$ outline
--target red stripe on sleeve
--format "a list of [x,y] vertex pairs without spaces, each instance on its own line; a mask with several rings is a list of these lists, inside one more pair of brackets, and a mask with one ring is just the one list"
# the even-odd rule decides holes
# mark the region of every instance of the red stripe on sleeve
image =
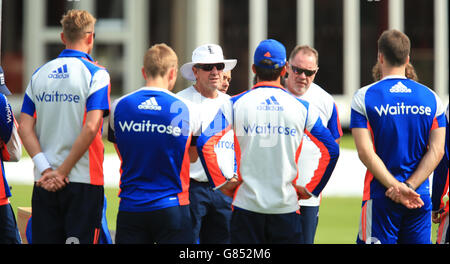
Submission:
[[318,167],[315,171],[310,183],[307,184],[306,187],[307,190],[312,193],[313,191],[317,186],[320,182],[325,172],[330,161],[330,156],[328,150],[325,145],[321,142],[308,131],[306,129],[305,132],[316,145],[319,149],[321,153],[321,158],[319,159],[319,163]]
[[217,160],[217,156],[214,150],[214,147],[227,132],[231,129],[231,125],[230,125],[220,132],[211,137],[204,145],[202,150],[206,165],[209,173],[213,181],[215,187],[222,185],[226,180],[219,167]]

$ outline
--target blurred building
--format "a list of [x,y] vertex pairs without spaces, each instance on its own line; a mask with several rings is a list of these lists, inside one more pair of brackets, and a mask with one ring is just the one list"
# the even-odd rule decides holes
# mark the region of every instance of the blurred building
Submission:
[[[64,12],[73,8],[88,10],[97,17],[96,46],[92,56],[109,70],[112,78],[112,97],[117,97],[140,87],[144,84],[141,76],[142,56],[152,44],[164,42],[173,47],[180,59],[180,65],[190,60],[193,49],[200,44],[217,43],[221,45],[227,58],[238,58],[238,64],[234,71],[229,93],[235,94],[248,90],[254,76],[250,69],[254,50],[260,41],[266,38],[274,38],[284,43],[289,53],[297,43],[313,45],[319,52],[319,72],[315,81],[335,96],[340,112],[340,117],[344,127],[348,126],[350,115],[350,103],[353,93],[359,88],[372,82],[371,69],[376,62],[377,53],[376,40],[385,29],[394,28],[404,31],[412,40],[412,62],[418,74],[420,81],[436,91],[447,105],[449,90],[449,0],[207,0],[3,0],[1,63],[6,72],[7,84],[14,94],[10,99],[16,112],[20,110],[24,90],[32,73],[46,61],[58,55],[63,48],[60,39],[60,20]],[[179,75],[176,91],[191,85]]]

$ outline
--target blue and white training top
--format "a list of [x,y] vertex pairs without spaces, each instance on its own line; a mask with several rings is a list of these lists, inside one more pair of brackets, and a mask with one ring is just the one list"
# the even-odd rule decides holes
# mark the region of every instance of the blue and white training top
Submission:
[[[440,99],[431,89],[414,81],[401,76],[388,76],[380,81],[361,88],[355,93],[351,105],[351,121],[350,128],[368,128],[371,134],[375,151],[384,163],[391,174],[400,182],[406,181],[416,169],[426,151],[431,130],[440,127],[445,127],[445,110]],[[363,200],[384,197],[386,189],[379,181],[374,178],[370,171],[366,172]],[[416,193],[423,195],[430,195],[429,182],[427,179],[422,185],[417,188]]]
[[276,82],[260,82],[251,90],[231,98],[229,102],[223,106],[214,119],[214,125],[203,131],[197,142],[198,152],[210,183],[214,187],[220,187],[232,175],[224,175],[218,164],[214,148],[216,144],[227,131],[234,130],[235,140],[235,149],[237,164],[237,173],[241,184],[236,191],[233,206],[250,211],[265,214],[280,214],[296,212],[299,208],[296,190],[294,186],[298,176],[298,169],[297,162],[300,154],[303,135],[307,130],[311,135],[311,139],[316,142],[322,152],[320,164],[310,183],[306,185],[306,189],[314,195],[318,196],[327,183],[339,156],[339,147],[328,129],[324,127],[318,113],[309,107],[308,103],[291,95]]
[[189,170],[190,166],[189,149],[193,133],[199,133],[201,125],[195,107],[188,101],[163,88],[153,87],[144,87],[114,101],[111,111],[109,126],[108,139],[116,145],[116,149],[121,160],[120,201],[119,211],[146,212],[181,205],[189,205]]
[[22,146],[17,130],[18,125],[14,117],[14,115],[10,105],[5,95],[0,94],[0,175],[0,206],[10,203],[8,197],[11,197],[11,193],[5,176],[4,161],[17,161],[21,158],[22,150]]
[[[33,74],[26,90],[21,112],[36,117],[35,131],[44,154],[53,168],[59,167],[68,155],[85,122],[87,112],[94,110],[103,110],[105,117],[109,112],[110,76],[106,69],[95,62],[90,55],[77,50],[65,49],[57,58],[43,65]],[[104,148],[100,128],[88,151],[84,154],[71,171],[68,177],[70,182],[86,183],[96,185],[103,185],[103,162]],[[39,180],[41,176],[36,167],[34,168],[35,181]]]
[[[220,107],[225,103],[229,101],[230,96],[221,92],[217,92],[218,96],[213,99],[202,96],[200,92],[198,92],[194,86],[191,86],[177,93],[177,95],[190,101],[199,109],[199,118],[202,124],[202,131],[206,130],[208,126],[213,120]],[[235,164],[234,145],[234,135],[232,129],[225,134],[215,146],[215,152],[218,157],[218,161],[219,167],[225,175],[233,175],[235,171],[234,164]],[[208,180],[200,159],[198,159],[190,165],[190,178],[199,182],[208,182]],[[226,171],[231,170],[233,171]]]

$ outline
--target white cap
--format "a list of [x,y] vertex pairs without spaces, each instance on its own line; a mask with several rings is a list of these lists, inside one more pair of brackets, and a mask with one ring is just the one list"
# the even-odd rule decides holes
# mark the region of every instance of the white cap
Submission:
[[197,64],[207,64],[224,63],[225,65],[224,72],[232,70],[237,64],[237,60],[235,59],[225,60],[223,54],[222,48],[218,45],[214,44],[206,44],[196,48],[193,52],[192,58],[192,62],[186,63],[182,65],[180,69],[182,76],[186,79],[191,81],[195,81],[196,79],[192,70],[192,67]]

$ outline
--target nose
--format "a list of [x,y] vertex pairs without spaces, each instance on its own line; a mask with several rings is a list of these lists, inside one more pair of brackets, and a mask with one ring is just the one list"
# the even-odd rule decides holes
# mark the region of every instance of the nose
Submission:
[[216,66],[213,66],[213,70],[212,68],[211,72],[216,73],[220,72],[219,71]]

